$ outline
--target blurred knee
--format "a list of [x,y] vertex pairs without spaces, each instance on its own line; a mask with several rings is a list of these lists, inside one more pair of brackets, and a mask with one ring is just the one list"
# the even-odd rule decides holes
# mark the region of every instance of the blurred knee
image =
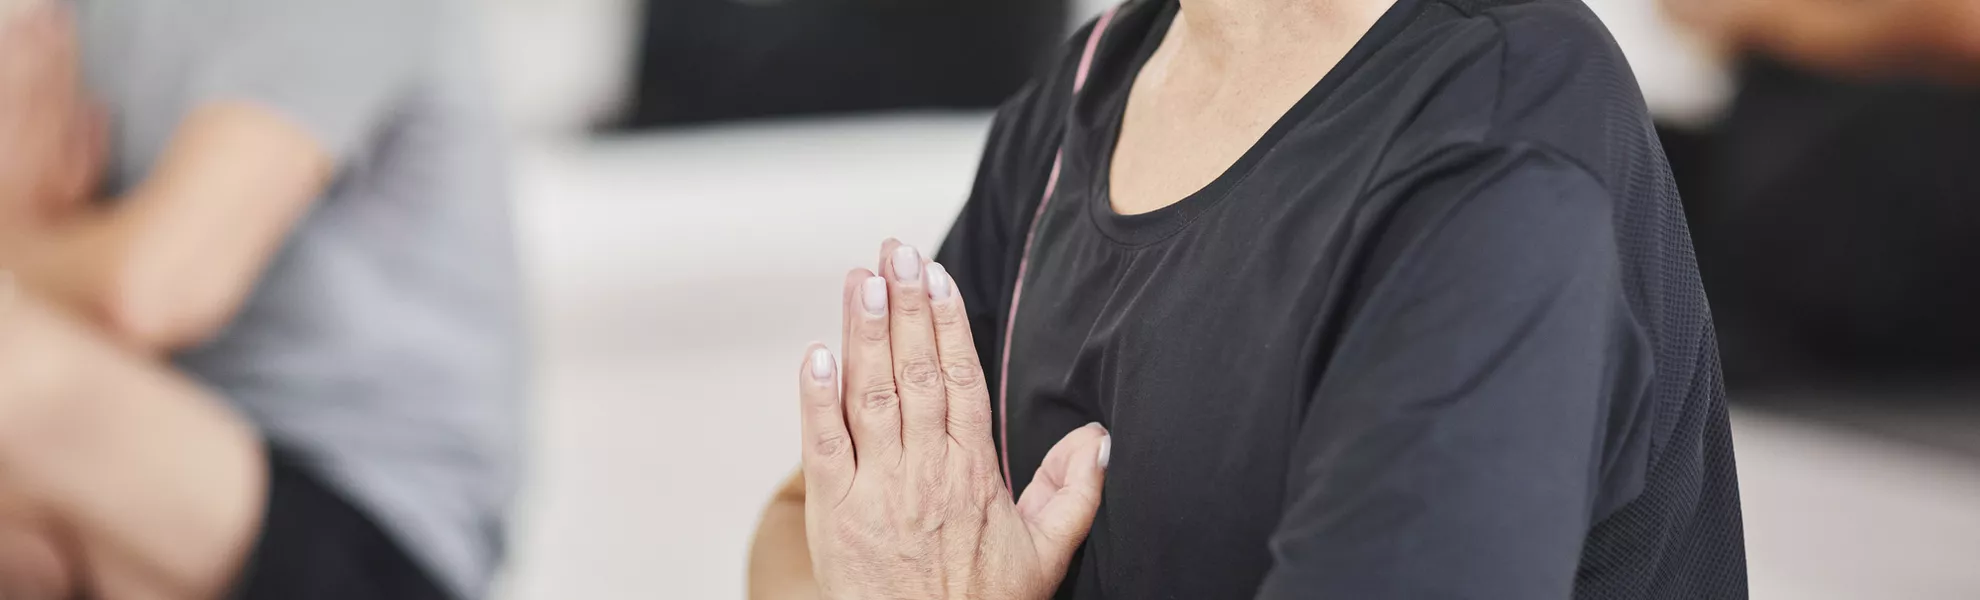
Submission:
[[67,403],[61,401],[65,389],[73,387],[73,373],[80,372],[76,341],[62,337],[70,328],[55,313],[26,296],[0,293],[0,468],[4,468],[8,448],[23,438],[44,430],[57,410],[64,410]]
[[0,596],[10,600],[58,600],[75,597],[77,572],[55,536],[49,531],[30,522],[0,517]]
[[75,597],[77,593],[78,562],[67,539],[60,534],[64,530],[33,494],[0,477],[0,600],[61,600]]

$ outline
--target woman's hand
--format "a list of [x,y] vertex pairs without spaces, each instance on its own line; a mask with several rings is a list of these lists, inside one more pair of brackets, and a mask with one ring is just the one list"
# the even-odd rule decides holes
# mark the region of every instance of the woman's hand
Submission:
[[72,20],[58,2],[39,2],[36,6],[5,18],[0,24],[0,230],[48,221],[86,202],[99,181],[105,161],[107,132],[104,115],[88,96],[81,81],[79,54]]
[[846,354],[842,384],[827,348],[814,344],[800,374],[807,537],[821,596],[834,599],[909,599],[1034,600],[1050,597],[1064,576],[1071,556],[1086,537],[1100,499],[1110,438],[1097,423],[1073,431],[1051,449],[1029,487],[1015,504],[1001,477],[992,432],[989,397],[961,297],[942,266],[924,261],[914,249],[890,240],[882,247],[884,279],[860,268],[847,275],[844,293],[844,346]]

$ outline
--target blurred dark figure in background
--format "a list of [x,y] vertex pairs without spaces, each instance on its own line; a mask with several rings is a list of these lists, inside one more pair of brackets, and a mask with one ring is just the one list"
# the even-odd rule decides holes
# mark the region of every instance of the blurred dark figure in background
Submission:
[[1699,260],[1725,340],[1729,383],[1766,385],[1818,376],[1890,374],[1970,377],[1980,366],[1980,280],[1972,266],[1980,263],[1980,0],[1664,0],[1674,17],[1740,55],[1740,90],[1732,110],[1714,132],[1664,131],[1698,242]]
[[990,108],[1018,89],[1047,58],[1045,53],[1062,34],[1067,17],[1066,0],[645,0],[645,34],[640,49],[635,96],[621,126],[638,127],[769,116],[913,108]]
[[[442,1],[332,0],[86,0],[66,7],[45,5],[5,24],[0,59],[0,264],[12,282],[0,308],[0,592],[7,598],[468,598],[482,595],[502,553],[504,511],[514,484],[518,347],[507,207],[493,116],[471,63],[460,8]],[[107,106],[109,118],[94,114],[85,86]]]

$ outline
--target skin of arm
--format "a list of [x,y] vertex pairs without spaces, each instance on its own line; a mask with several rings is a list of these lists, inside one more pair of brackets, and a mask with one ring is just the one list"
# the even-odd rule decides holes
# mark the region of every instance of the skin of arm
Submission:
[[54,215],[72,212],[92,191],[102,172],[105,150],[105,123],[102,113],[89,98],[78,69],[80,50],[75,42],[73,20],[59,5],[43,5],[15,14],[0,14],[0,236],[11,236],[19,226],[46,223]]
[[[125,348],[61,308],[23,289],[17,294],[0,296],[0,465],[0,553],[0,591],[8,600],[83,597],[111,599],[205,600],[225,597],[255,541],[265,507],[267,472],[259,433],[224,401],[153,358]],[[9,524],[7,515],[26,518]]]
[[143,352],[165,352],[202,341],[230,319],[281,242],[330,179],[335,162],[304,129],[265,108],[245,102],[218,102],[197,107],[185,118],[152,173],[123,199],[86,207],[48,226],[20,228],[0,244],[0,266],[12,271],[23,286],[97,323],[113,337]]
[[805,529],[805,491],[802,471],[787,478],[774,495],[763,513],[753,540],[749,557],[748,596],[749,600],[814,600],[820,597],[811,568],[811,561]]
[[1725,46],[1758,50],[1807,67],[1848,75],[1921,75],[1955,83],[1980,84],[1980,3],[1963,0],[1663,0],[1667,11],[1680,23]]

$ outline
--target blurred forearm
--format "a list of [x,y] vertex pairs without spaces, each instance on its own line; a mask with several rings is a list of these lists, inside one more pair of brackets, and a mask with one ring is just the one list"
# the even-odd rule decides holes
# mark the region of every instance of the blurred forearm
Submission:
[[158,255],[146,251],[143,233],[126,217],[92,209],[48,228],[12,232],[0,244],[0,267],[10,272],[18,284],[68,312],[90,321],[110,338],[132,350],[147,353],[168,351],[200,341],[223,322],[232,309],[202,292],[216,287],[202,280],[210,276],[188,268],[186,278],[173,285],[159,276]]
[[332,161],[306,132],[275,113],[252,104],[223,102],[200,106],[185,118],[164,155],[146,179],[123,198],[81,210],[45,227],[20,227],[0,241],[0,269],[12,270],[23,286],[92,321],[112,337],[134,349],[149,352],[169,351],[202,341],[226,323],[250,293],[264,266],[330,177]]
[[773,497],[763,513],[752,544],[749,561],[748,587],[750,600],[815,600],[818,595],[812,572],[805,527],[804,480],[800,472],[789,478]]
[[4,268],[17,284],[70,313],[100,324],[116,321],[111,316],[115,311],[109,299],[115,295],[115,273],[120,271],[116,236],[109,233],[104,217],[92,214],[88,216],[73,216],[54,228],[27,228],[11,231],[0,242],[0,268]]
[[1712,40],[1731,47],[1760,52],[1809,68],[1856,76],[1923,76],[1968,83],[1980,82],[1980,0],[1664,0],[1671,16]]
[[1969,80],[1980,78],[1980,12],[1978,4],[1962,0],[1909,0],[1881,10],[1864,9],[1852,3],[1825,9],[1788,9],[1759,20],[1748,30],[1747,41],[1763,51],[1811,66],[1855,73],[1901,73],[1940,76]]

